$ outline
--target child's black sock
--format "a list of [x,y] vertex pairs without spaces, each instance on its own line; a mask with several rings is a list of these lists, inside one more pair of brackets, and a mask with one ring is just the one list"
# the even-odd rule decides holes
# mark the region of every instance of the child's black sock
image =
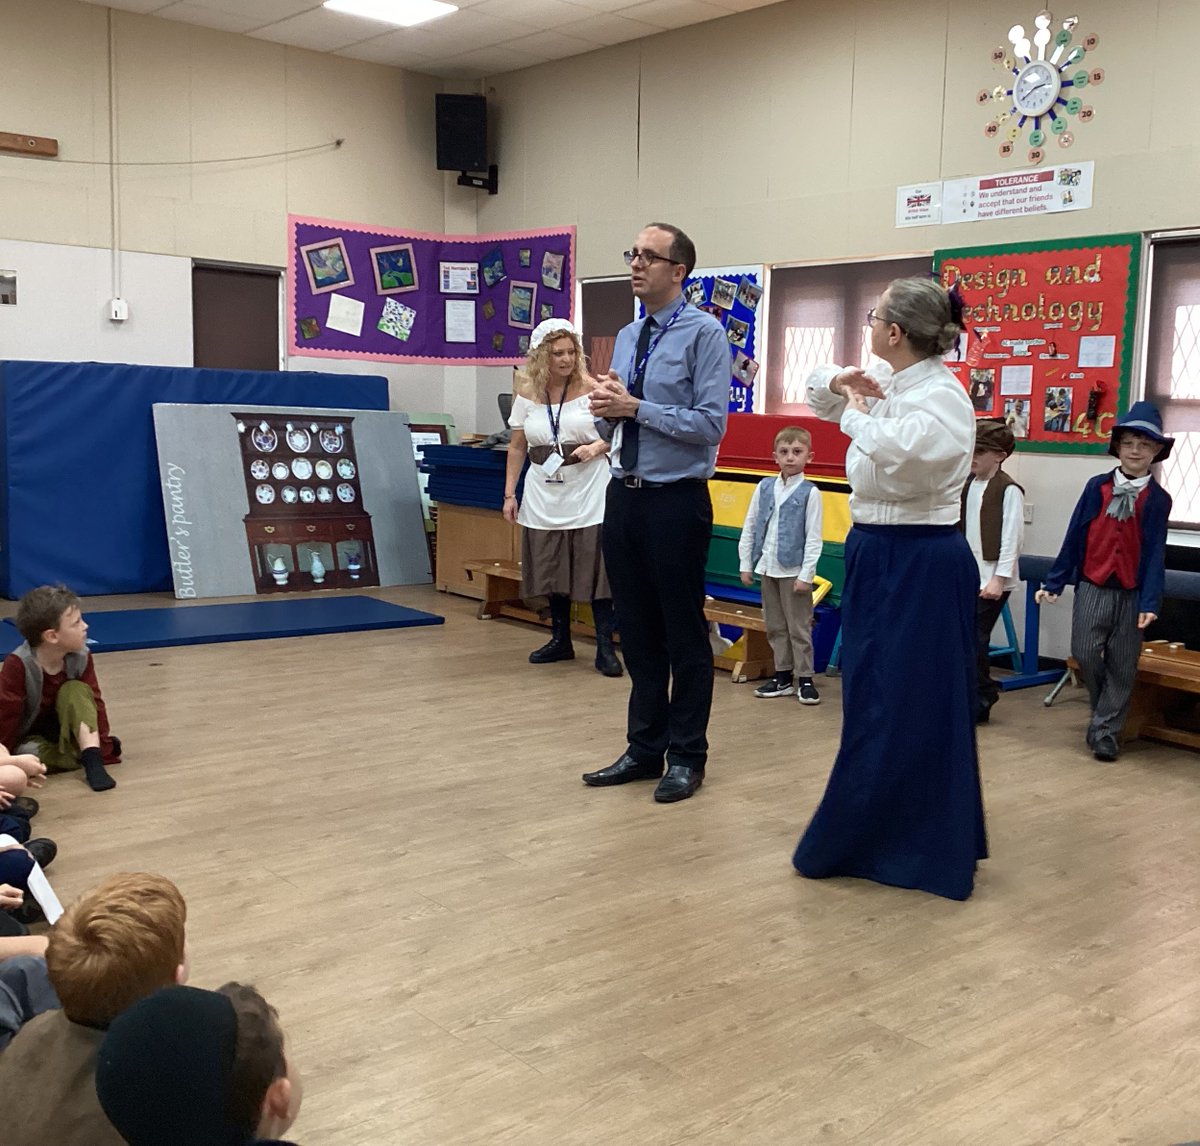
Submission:
[[93,747],[82,750],[81,759],[87,781],[92,790],[98,792],[112,789],[116,786],[116,782],[109,774],[104,765],[100,747]]

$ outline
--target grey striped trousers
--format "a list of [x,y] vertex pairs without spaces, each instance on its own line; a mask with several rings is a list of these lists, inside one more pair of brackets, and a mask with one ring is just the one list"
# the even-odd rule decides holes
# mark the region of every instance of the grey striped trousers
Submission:
[[1105,734],[1118,738],[1126,719],[1142,644],[1142,631],[1137,628],[1139,591],[1100,587],[1082,579],[1075,589],[1072,623],[1071,652],[1078,663],[1088,692],[1093,713],[1088,732],[1088,744]]

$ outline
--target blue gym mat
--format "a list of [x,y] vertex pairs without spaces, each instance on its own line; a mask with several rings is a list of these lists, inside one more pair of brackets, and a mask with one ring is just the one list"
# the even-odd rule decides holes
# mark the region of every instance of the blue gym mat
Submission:
[[[85,601],[85,617],[89,626],[89,644],[93,653],[163,647],[435,625],[444,623],[443,617],[365,596],[354,595],[324,598],[111,611],[87,611]],[[1,648],[11,642],[10,652],[22,642],[10,618],[6,620]]]

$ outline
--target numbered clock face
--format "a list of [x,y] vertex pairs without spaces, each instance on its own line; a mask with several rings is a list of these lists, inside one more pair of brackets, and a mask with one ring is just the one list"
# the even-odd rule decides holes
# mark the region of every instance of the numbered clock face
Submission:
[[[1004,81],[992,89],[992,98],[1000,107],[985,126],[985,137],[996,140],[1001,157],[1015,156],[1023,138],[1028,139],[1030,162],[1038,163],[1048,142],[1056,142],[1060,148],[1068,148],[1075,142],[1072,119],[1080,123],[1090,122],[1095,112],[1084,104],[1081,95],[1083,89],[1104,79],[1104,69],[1079,66],[1086,56],[1100,45],[1099,35],[1077,33],[1078,19],[1073,15],[1056,24],[1052,12],[1044,9],[1036,14],[1032,28],[1017,23],[1008,30],[1008,47],[992,48],[991,63],[1004,69]],[[986,87],[976,92],[975,101],[981,107],[988,103]]]
[[1059,96],[1061,81],[1057,68],[1042,60],[1034,60],[1025,65],[1017,75],[1013,90],[1013,104],[1020,113],[1029,116],[1042,116],[1053,106]]

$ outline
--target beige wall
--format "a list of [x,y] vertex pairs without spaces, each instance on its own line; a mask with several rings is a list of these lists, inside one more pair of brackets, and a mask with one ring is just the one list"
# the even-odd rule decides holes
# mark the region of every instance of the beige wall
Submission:
[[[114,10],[119,157],[122,161],[181,160],[181,167],[122,168],[120,182],[123,249],[281,266],[286,258],[286,215],[290,212],[439,231],[444,221],[444,178],[433,165],[433,95],[440,81],[394,69]],[[0,234],[8,238],[101,247],[110,243],[109,135],[106,8],[64,0],[0,0],[0,75],[4,76],[3,129],[57,137],[63,162],[0,157]],[[347,139],[341,150],[287,159],[191,166],[209,159],[283,151],[336,139]]]
[[1030,28],[1039,5],[1026,0],[962,3],[957,0],[795,0],[489,80],[499,118],[502,195],[480,203],[480,229],[576,222],[580,229],[580,272],[584,277],[611,274],[640,221],[666,216],[693,234],[705,265],[833,259],[957,246],[1196,225],[1199,221],[1195,185],[1200,173],[1200,118],[1191,114],[1197,93],[1190,46],[1200,40],[1200,5],[1191,0],[1088,0],[1078,5],[1083,28],[1099,33],[1100,45],[1087,61],[1106,70],[1105,84],[1087,91],[1097,118],[1076,130],[1076,146],[1049,156],[1097,160],[1095,207],[1079,214],[904,230],[893,227],[896,185],[1020,167],[1000,158],[982,131],[989,114],[973,103],[977,90],[997,84],[1003,74],[988,58],[1015,22]]

